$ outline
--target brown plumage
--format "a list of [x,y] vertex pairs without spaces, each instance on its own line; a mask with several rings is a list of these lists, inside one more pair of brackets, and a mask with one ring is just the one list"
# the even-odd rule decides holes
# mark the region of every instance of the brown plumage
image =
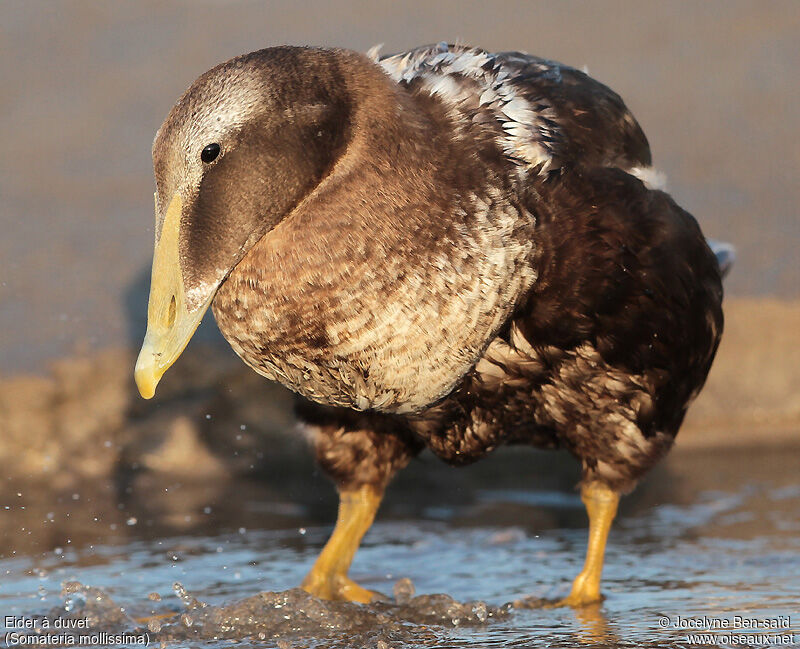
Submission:
[[[296,411],[306,426],[320,462],[343,494],[381,493],[393,475],[426,446],[449,464],[467,464],[505,443],[568,449],[582,465],[584,494],[594,524],[590,502],[626,491],[670,448],[688,406],[706,379],[722,330],[720,270],[694,219],[662,192],[646,186],[651,153],[640,127],[617,95],[579,71],[535,57],[439,44],[376,61],[348,51],[285,47],[265,50],[234,59],[204,74],[176,104],[155,140],[154,157],[158,190],[157,227],[177,236],[177,287],[151,292],[151,325],[187,328],[210,302],[221,331],[246,364],[302,395]],[[304,585],[321,596],[366,599],[332,560],[345,533],[331,541]],[[158,358],[147,340],[137,367],[137,381],[151,386],[183,349]],[[576,582],[569,604],[584,604],[600,595]],[[219,158],[202,162],[199,151],[211,143],[219,144]],[[152,315],[172,295],[169,318]],[[599,583],[599,570],[587,560],[585,572]]]

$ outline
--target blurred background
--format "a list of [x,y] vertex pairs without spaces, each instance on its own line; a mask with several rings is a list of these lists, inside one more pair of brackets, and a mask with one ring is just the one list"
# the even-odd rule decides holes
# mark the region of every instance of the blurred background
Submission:
[[2,174],[0,178],[0,259],[3,267],[0,288],[0,372],[42,371],[50,359],[71,352],[77,344],[92,348],[124,344],[142,334],[153,235],[151,145],[155,132],[176,99],[199,74],[230,56],[283,43],[337,46],[363,51],[380,42],[387,53],[426,43],[457,39],[491,50],[522,50],[582,68],[617,91],[639,119],[650,141],[656,166],[667,174],[670,190],[680,204],[695,215],[708,235],[736,243],[740,256],[727,285],[728,295],[798,297],[800,281],[797,247],[800,240],[799,124],[800,8],[796,2],[505,2],[501,3],[452,1],[398,3],[379,0],[313,3],[208,0],[99,2],[67,0],[49,3],[6,0],[0,5]]
[[[800,4],[796,0],[679,2],[605,1],[404,2],[340,0],[322,3],[207,0],[36,1],[4,0],[0,5],[0,460],[5,470],[0,495],[8,501],[0,543],[3,556],[30,556],[29,562],[6,569],[19,576],[0,586],[0,601],[20,612],[31,586],[23,577],[44,561],[46,574],[60,564],[46,554],[74,542],[75,547],[237,528],[242,520],[270,529],[331,522],[334,493],[314,471],[288,416],[289,395],[251,373],[231,354],[208,317],[184,356],[166,376],[153,403],[139,400],[132,382],[132,362],[144,332],[153,238],[153,184],[150,151],[153,136],[175,100],[200,73],[231,56],[280,43],[337,46],[363,51],[381,42],[386,54],[430,42],[459,40],[491,50],[522,50],[584,69],[622,95],[649,137],[656,167],[666,174],[671,195],[698,219],[706,235],[734,243],[739,255],[726,284],[726,333],[707,387],[692,410],[677,446],[685,464],[667,464],[631,499],[631,510],[667,501],[694,507],[693,495],[714,488],[737,490],[756,462],[760,481],[779,480],[787,532],[800,499],[796,476],[800,422],[800,181],[800,83]],[[520,459],[501,455],[496,466],[457,473],[424,459],[413,478],[401,478],[386,510],[388,516],[455,517],[468,526],[506,525],[530,515],[539,523],[521,523],[524,533],[584,525],[580,510],[512,497],[497,499],[497,474]],[[569,491],[577,475],[569,457],[561,464],[541,464],[542,477],[512,471],[503,488]],[[735,534],[718,526],[715,533],[756,542],[766,523],[752,512],[777,506],[763,493],[740,513]],[[98,581],[114,581],[114,558],[108,570],[93,574]],[[255,478],[259,485],[245,488],[231,480]],[[431,493],[439,494],[434,513],[426,510]],[[308,548],[311,557],[324,537],[322,532]],[[72,566],[85,565],[77,549]],[[199,479],[203,489],[184,488]]]

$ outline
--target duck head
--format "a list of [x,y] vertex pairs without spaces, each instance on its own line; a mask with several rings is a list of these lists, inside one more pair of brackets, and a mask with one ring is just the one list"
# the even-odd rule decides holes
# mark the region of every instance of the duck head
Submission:
[[156,135],[153,147],[155,179],[155,245],[149,298],[147,331],[135,368],[135,379],[142,397],[151,398],[162,375],[182,353],[225,278],[259,239],[268,233],[308,195],[334,165],[348,137],[351,99],[346,70],[367,63],[360,56],[349,52],[286,47],[263,50],[232,59],[203,74],[176,103]]

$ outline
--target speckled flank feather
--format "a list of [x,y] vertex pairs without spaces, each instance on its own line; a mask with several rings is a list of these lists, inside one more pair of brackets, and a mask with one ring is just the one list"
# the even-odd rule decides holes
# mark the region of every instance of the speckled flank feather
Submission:
[[720,272],[693,219],[663,193],[649,191],[638,181],[619,170],[599,169],[564,178],[562,182],[540,184],[537,194],[538,216],[536,235],[543,253],[533,260],[538,276],[526,299],[457,390],[445,400],[412,417],[413,427],[435,453],[450,463],[470,463],[503,443],[526,443],[546,448],[565,447],[582,461],[584,481],[599,480],[619,490],[629,490],[642,475],[670,449],[686,409],[705,379],[722,330]]

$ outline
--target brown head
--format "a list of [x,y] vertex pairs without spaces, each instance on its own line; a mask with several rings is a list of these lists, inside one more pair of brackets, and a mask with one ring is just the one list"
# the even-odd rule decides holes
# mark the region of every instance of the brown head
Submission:
[[290,213],[325,178],[347,146],[356,91],[365,79],[386,84],[379,69],[359,54],[344,51],[279,46],[234,58],[203,74],[176,103],[154,139],[153,154],[156,184],[156,236],[146,336],[136,364],[135,378],[143,397],[152,398],[159,379],[184,350],[220,285],[250,248]]

